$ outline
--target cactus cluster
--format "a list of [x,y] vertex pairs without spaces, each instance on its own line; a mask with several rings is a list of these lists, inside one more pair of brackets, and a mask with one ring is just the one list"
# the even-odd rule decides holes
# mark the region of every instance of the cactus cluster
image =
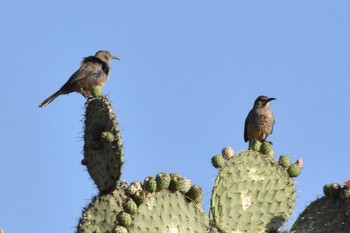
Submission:
[[231,147],[225,147],[220,154],[213,157],[212,162],[215,167],[219,169],[219,173],[215,181],[212,194],[210,212],[208,217],[203,211],[202,203],[203,195],[202,189],[197,185],[193,185],[190,179],[181,176],[177,173],[158,173],[155,177],[151,176],[146,177],[142,182],[135,181],[128,185],[119,185],[124,157],[121,139],[117,119],[107,98],[102,96],[88,102],[86,106],[84,140],[84,157],[82,164],[86,166],[88,171],[100,192],[84,210],[77,228],[77,233],[88,232],[105,233],[160,232],[238,232],[261,232],[274,230],[281,226],[289,217],[294,207],[295,201],[295,193],[293,177],[299,175],[301,170],[301,162],[296,163],[298,168],[293,168],[289,157],[285,155],[280,157],[279,161],[274,161],[274,153],[271,142],[253,142],[252,149],[235,154]]
[[[160,173],[154,178],[150,176],[145,178],[143,182],[132,182],[128,187],[122,188],[117,188],[113,191],[107,194],[101,194],[93,199],[92,201],[84,211],[78,225],[77,232],[81,233],[94,232],[112,232],[116,233],[123,232],[190,232],[196,232],[201,233],[206,231],[208,222],[201,203],[203,196],[201,188],[196,185],[187,186],[192,182],[188,179],[182,177],[178,174]],[[171,185],[174,188],[170,189]]]
[[301,213],[296,221],[293,225],[291,230],[295,232],[320,233],[349,233],[350,231],[350,181],[346,181],[343,187],[339,184],[335,183],[329,184],[323,187],[324,196],[314,201]]

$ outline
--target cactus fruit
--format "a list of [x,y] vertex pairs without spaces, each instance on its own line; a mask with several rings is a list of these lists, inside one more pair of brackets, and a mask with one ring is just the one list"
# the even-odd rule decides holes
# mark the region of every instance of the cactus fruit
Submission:
[[107,143],[112,143],[115,139],[113,134],[109,132],[102,132],[100,136],[101,138],[101,140],[105,140]]
[[302,165],[303,165],[302,159],[298,159],[296,162],[296,163],[293,164],[288,167],[287,171],[290,177],[296,177],[300,175],[302,169]]
[[282,167],[287,168],[291,165],[291,158],[287,155],[281,155],[279,158],[278,162]]
[[163,189],[168,189],[169,187],[171,178],[169,173],[167,173],[161,172],[156,175],[156,180],[158,192],[159,191]]
[[219,168],[222,169],[225,163],[225,160],[223,156],[219,154],[214,156],[213,156],[211,160],[212,164],[215,168]]
[[272,159],[274,159],[274,155],[275,155],[272,145],[272,143],[267,141],[264,141],[261,145],[260,149],[260,153],[261,153],[271,158]]
[[315,233],[350,233],[349,202],[349,196],[347,196],[348,189],[345,183],[344,187],[342,187],[338,184],[334,183],[329,185],[325,185],[324,188],[325,196],[314,201],[301,213],[296,221],[292,227],[291,232],[304,233],[302,232]]
[[144,189],[149,192],[155,192],[157,189],[157,183],[154,177],[148,176],[150,177],[148,177],[144,180],[143,185]]
[[143,190],[139,190],[138,192],[137,190],[135,194],[131,196],[132,198],[138,206],[142,204],[146,201],[147,196],[147,192],[146,192]]
[[233,156],[234,156],[234,152],[232,148],[233,147],[228,146],[222,149],[222,155],[225,160],[227,160]]
[[261,147],[262,143],[261,142],[254,139],[255,140],[252,140],[251,144],[251,148],[253,151],[260,152]]
[[116,218],[117,220],[118,225],[126,227],[130,226],[132,223],[132,219],[131,215],[123,211],[119,213]]
[[338,198],[340,194],[342,188],[340,184],[336,183],[331,183],[333,184],[324,185],[323,189],[325,196],[329,196],[333,198]]
[[95,197],[85,210],[84,209],[82,217],[79,221],[77,232],[82,233],[98,232],[105,233],[111,232],[117,223],[116,214],[123,211],[122,200],[126,199],[125,193],[123,189],[117,189],[112,192],[108,194]]
[[85,117],[84,152],[84,158],[81,163],[85,165],[92,179],[101,193],[107,193],[115,189],[119,182],[124,158],[121,137],[119,131],[116,115],[113,112],[111,105],[106,97],[99,97],[88,102],[87,104]]
[[177,182],[175,182],[176,190],[183,194],[187,193],[190,189],[192,184],[191,180],[187,178],[186,178],[181,177],[177,179]]
[[179,192],[183,193],[183,194],[188,192],[191,187],[191,180],[182,177],[178,175],[173,175],[173,177],[171,179],[169,189],[173,192],[179,191]]
[[225,166],[219,173],[215,181],[212,194],[210,214],[211,225],[217,228],[222,232],[244,232],[255,233],[269,231],[279,228],[288,218],[291,214],[294,207],[296,198],[293,179],[290,178],[285,169],[270,158],[254,151],[250,150],[237,154],[226,162]]
[[132,196],[133,195],[135,195],[137,191],[141,191],[142,189],[142,187],[141,182],[137,181],[135,181],[131,183],[126,189],[126,193]]
[[201,188],[197,185],[193,185],[186,194],[185,194],[187,198],[191,201],[193,201],[198,204],[202,202],[203,198],[203,192]]
[[127,229],[125,227],[121,226],[116,226],[112,231],[112,233],[128,233]]
[[125,200],[124,201],[122,205],[125,212],[130,214],[131,215],[135,214],[137,211],[138,206],[137,205],[133,200],[132,198],[128,198]]
[[102,86],[96,86],[92,87],[90,91],[91,91],[91,94],[93,98],[96,98],[101,96],[102,94]]

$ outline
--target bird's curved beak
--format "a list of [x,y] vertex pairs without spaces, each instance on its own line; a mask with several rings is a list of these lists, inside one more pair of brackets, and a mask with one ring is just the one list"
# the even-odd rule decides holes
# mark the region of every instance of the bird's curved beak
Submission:
[[267,102],[273,101],[271,100],[276,100],[276,98],[269,98],[268,97]]
[[120,60],[118,57],[114,56],[110,57],[113,59]]

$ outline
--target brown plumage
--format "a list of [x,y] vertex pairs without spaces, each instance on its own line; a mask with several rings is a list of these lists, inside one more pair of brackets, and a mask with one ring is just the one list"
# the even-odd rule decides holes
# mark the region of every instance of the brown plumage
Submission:
[[60,95],[75,92],[81,93],[86,99],[92,97],[91,92],[91,88],[98,86],[103,86],[109,77],[111,69],[108,63],[113,59],[119,60],[119,58],[112,56],[110,52],[102,50],[97,52],[96,52],[95,56],[91,56],[85,57],[81,63],[80,67],[69,79],[60,89],[45,100],[38,107],[43,107],[47,105]]
[[255,100],[253,108],[250,111],[245,121],[244,138],[245,142],[249,141],[249,150],[251,147],[251,142],[254,140],[263,142],[272,133],[275,121],[272,111],[269,108],[270,101],[275,100],[275,98],[269,98],[265,96],[260,96]]

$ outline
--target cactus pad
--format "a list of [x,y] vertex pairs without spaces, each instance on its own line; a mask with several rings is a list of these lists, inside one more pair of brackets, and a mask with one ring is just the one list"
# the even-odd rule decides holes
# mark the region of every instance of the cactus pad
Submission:
[[89,233],[93,232],[106,233],[112,232],[113,229],[117,223],[116,217],[119,212],[123,211],[122,200],[127,198],[123,189],[118,189],[108,194],[99,196],[94,198],[87,208],[83,211],[83,215],[79,222],[77,230],[78,233]]
[[202,233],[207,232],[206,226],[203,220],[201,211],[197,208],[195,204],[187,202],[184,196],[180,192],[171,193],[167,190],[162,190],[158,192],[149,194],[146,201],[141,205],[140,205],[137,213],[133,217],[133,224],[128,229],[129,233],[142,233],[185,232]]
[[241,232],[258,233],[278,229],[288,218],[291,214],[294,207],[296,198],[293,179],[290,178],[285,169],[274,161],[269,157],[254,151],[250,150],[237,154],[227,161],[224,167],[219,173],[215,181],[212,196],[210,214],[210,219],[213,226],[218,228],[221,232]]
[[119,131],[117,119],[109,102],[106,97],[99,97],[88,102],[86,109],[85,119],[84,150],[84,158],[81,163],[86,166],[90,175],[101,193],[106,193],[116,188],[119,181],[124,158],[123,157],[123,153],[121,137]]
[[336,198],[329,196],[325,196],[321,198],[316,200],[309,205],[299,216],[292,228],[292,232],[323,233],[350,233],[350,228],[349,205],[348,206],[347,201],[339,196]]

